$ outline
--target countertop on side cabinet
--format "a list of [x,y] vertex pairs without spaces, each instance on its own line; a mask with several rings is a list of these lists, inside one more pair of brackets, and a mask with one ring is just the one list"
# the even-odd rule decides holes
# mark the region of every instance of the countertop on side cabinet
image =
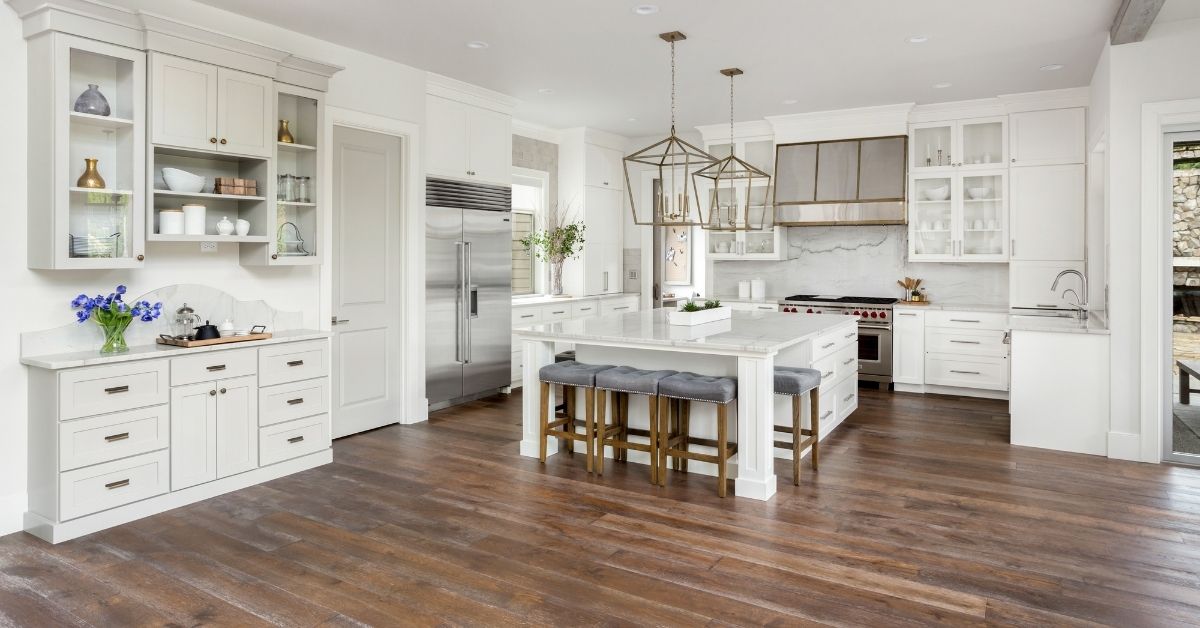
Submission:
[[777,304],[784,300],[788,297],[782,296],[776,296],[768,295],[758,299],[750,298],[741,298],[735,295],[720,295],[713,297],[709,297],[723,302],[736,303],[750,303]]
[[22,357],[21,362],[26,365],[51,370],[55,370],[116,363],[202,353],[224,350],[259,347],[268,345],[327,338],[332,335],[326,331],[300,329],[274,332],[270,339],[187,348],[155,344],[131,346],[127,352],[102,356],[98,351],[76,352]]
[[961,311],[977,312],[998,313],[1006,314],[1010,312],[1010,307],[1006,304],[954,303],[956,302],[931,302],[926,305],[912,305],[901,302],[897,302],[893,307],[915,310],[938,310]]
[[1060,333],[1091,334],[1106,335],[1110,334],[1107,324],[1106,316],[1099,312],[1089,312],[1086,320],[1081,320],[1076,317],[1055,317],[1023,315],[1014,313],[1010,317],[1010,327],[1012,331],[1026,331]]
[[627,293],[621,293],[587,296],[565,296],[555,297],[546,295],[528,296],[514,296],[512,299],[512,306],[517,307],[541,305],[556,303],[568,303],[584,300],[599,299],[603,300],[627,297],[639,297],[640,293],[631,292]]

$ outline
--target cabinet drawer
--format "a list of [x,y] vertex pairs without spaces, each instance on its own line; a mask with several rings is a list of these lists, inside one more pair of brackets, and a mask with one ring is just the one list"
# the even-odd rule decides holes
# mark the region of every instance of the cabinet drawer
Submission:
[[59,415],[63,420],[167,403],[169,396],[169,367],[167,360],[152,360],[67,370],[59,374]]
[[572,316],[572,304],[568,302],[544,306],[541,309],[542,322],[553,322],[567,319]]
[[821,359],[813,362],[811,368],[818,370],[821,374],[821,381],[819,390],[823,394],[832,389],[836,384],[838,377],[837,362],[838,356],[836,353],[828,355]]
[[1003,356],[1008,355],[1008,345],[1003,343],[1007,332],[999,330],[990,330],[984,329],[976,330],[968,329],[930,328],[926,335],[926,351],[933,353],[943,353],[961,355],[982,355]]
[[833,395],[835,398],[837,416],[841,419],[847,416],[857,409],[858,405],[858,395],[859,391],[857,378],[848,378],[839,382],[833,391]]
[[541,308],[533,307],[526,307],[522,308],[514,308],[512,316],[512,321],[514,326],[534,324],[542,321],[542,315]]
[[857,375],[859,370],[858,355],[858,348],[856,344],[851,344],[840,349],[833,355],[835,371],[834,381],[839,382],[848,377],[852,376],[857,382]]
[[834,353],[843,347],[857,340],[858,331],[856,326],[847,325],[823,333],[817,336],[813,342],[813,359],[819,359]]
[[65,471],[167,448],[169,441],[169,405],[152,407],[59,423],[59,471]]
[[639,310],[637,297],[626,297],[622,298],[605,299],[600,302],[600,314],[635,312]]
[[926,327],[939,327],[963,329],[979,329],[1006,330],[1008,326],[1008,314],[985,312],[968,312],[938,311],[926,312]]
[[259,349],[259,386],[268,386],[327,376],[328,342],[324,340],[292,343]]
[[216,380],[240,377],[255,374],[257,363],[255,348],[215,351],[195,355],[170,359],[171,371],[171,386],[178,386]]
[[260,465],[265,466],[325,449],[331,446],[328,431],[329,416],[325,414],[315,416],[261,428],[259,436],[260,456]]
[[326,377],[263,388],[259,389],[259,409],[258,426],[262,427],[317,414],[328,412],[328,378]]
[[595,300],[572,303],[571,312],[572,317],[591,317],[599,315],[599,303]]
[[937,354],[931,353],[926,356],[925,369],[925,384],[992,390],[1007,390],[1009,378],[1007,357],[971,356],[959,356],[948,354]]
[[169,466],[167,449],[62,473],[59,477],[60,520],[64,521],[116,507],[165,493],[168,489]]

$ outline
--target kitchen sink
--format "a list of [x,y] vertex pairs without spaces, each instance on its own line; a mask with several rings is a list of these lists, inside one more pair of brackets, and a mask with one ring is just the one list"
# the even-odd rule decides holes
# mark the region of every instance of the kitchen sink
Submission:
[[1075,311],[1061,310],[1013,310],[1011,316],[1017,316],[1039,318],[1052,318],[1079,319],[1079,313]]

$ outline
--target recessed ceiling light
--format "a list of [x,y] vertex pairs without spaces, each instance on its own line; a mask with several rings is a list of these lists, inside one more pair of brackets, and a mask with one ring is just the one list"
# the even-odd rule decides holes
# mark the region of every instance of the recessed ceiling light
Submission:
[[1063,69],[1065,65],[1056,63],[1042,66],[1038,69],[1045,72],[1056,71]]
[[947,82],[940,82],[931,86],[936,89],[943,89],[951,87],[953,83]]
[[629,117],[628,119],[627,117],[627,122],[636,122],[637,120],[637,118],[633,117]]
[[466,44],[467,47],[473,49],[485,49],[489,47],[488,43],[484,41],[474,40],[476,41],[471,41]]
[[798,103],[798,100],[794,99],[785,99],[787,100],[782,101],[784,105],[793,105]]
[[642,4],[634,7],[633,12],[638,15],[651,15],[656,14],[660,11],[658,5],[648,4]]
[[923,35],[914,35],[907,38],[907,42],[915,44],[924,43],[928,41],[930,37]]
[[555,90],[551,88],[541,88],[537,91],[542,94],[553,94]]

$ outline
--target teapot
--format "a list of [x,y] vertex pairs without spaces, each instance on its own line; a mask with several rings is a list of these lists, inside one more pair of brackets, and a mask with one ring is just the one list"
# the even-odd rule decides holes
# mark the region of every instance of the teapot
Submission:
[[195,330],[194,340],[206,340],[217,339],[221,337],[220,332],[217,327],[206,320],[204,325],[196,327]]

